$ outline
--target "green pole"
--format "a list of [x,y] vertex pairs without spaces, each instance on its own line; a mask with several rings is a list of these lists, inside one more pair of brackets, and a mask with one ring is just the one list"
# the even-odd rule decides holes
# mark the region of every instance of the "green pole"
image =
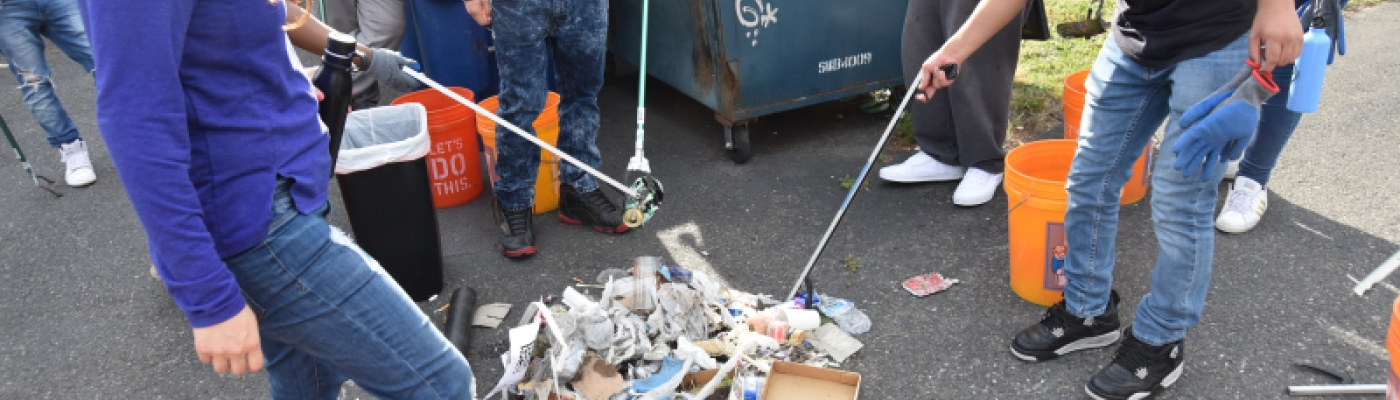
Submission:
[[646,83],[647,79],[647,57],[649,21],[649,0],[643,0],[641,32],[641,50],[639,66],[640,71],[639,76],[638,115],[638,136],[637,138],[639,146],[643,139],[644,113],[645,108],[644,104]]

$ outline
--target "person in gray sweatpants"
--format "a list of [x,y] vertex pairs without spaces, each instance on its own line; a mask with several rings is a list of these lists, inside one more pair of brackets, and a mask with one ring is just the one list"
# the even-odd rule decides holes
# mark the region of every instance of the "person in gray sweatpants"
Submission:
[[[324,0],[324,22],[336,30],[347,33],[355,37],[358,43],[374,48],[381,48],[398,51],[406,26],[405,7],[404,0]],[[353,109],[371,108],[379,104],[380,93],[375,78],[364,72],[356,72],[353,78],[353,94],[351,104]]]
[[[910,183],[962,180],[954,194],[954,203],[961,206],[976,206],[990,201],[1000,184],[1004,165],[1002,146],[1007,128],[1013,81],[1019,53],[1023,13],[981,46],[959,69],[957,79],[960,84],[937,92],[925,102],[911,102],[909,107],[919,151],[903,163],[881,168],[880,177],[889,181]],[[907,86],[916,77],[922,63],[956,33],[977,6],[978,0],[910,0],[904,22],[901,47],[903,72]]]

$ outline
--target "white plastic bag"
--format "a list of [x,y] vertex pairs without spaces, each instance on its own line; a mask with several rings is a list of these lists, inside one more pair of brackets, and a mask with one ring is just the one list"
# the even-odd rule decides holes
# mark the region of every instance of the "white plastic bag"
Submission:
[[390,163],[415,160],[428,154],[431,142],[428,135],[426,111],[422,105],[416,103],[380,107],[352,112],[347,117],[338,157],[335,161],[335,173],[346,174],[366,170]]

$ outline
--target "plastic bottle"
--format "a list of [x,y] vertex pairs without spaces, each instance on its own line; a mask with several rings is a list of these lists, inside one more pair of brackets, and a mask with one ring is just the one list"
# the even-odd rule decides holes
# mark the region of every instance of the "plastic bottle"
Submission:
[[1332,39],[1326,32],[1328,22],[1323,18],[1315,18],[1312,23],[1312,27],[1304,36],[1303,48],[1299,58],[1296,63],[1287,106],[1289,110],[1302,113],[1311,113],[1317,110],[1326,70],[1328,57],[1331,51]]
[[634,285],[632,311],[642,315],[649,315],[655,308],[657,285],[657,274],[660,267],[660,259],[656,257],[645,256],[636,258],[633,271]]
[[871,321],[867,315],[857,308],[849,300],[823,295],[819,297],[823,300],[818,305],[821,313],[834,320],[839,327],[844,331],[852,335],[866,333],[871,327]]
[[352,94],[351,75],[353,53],[356,49],[356,43],[353,37],[334,31],[330,36],[322,60],[323,65],[313,80],[313,85],[324,95],[324,99],[320,102],[318,111],[322,121],[326,126],[330,137],[329,150],[333,166],[339,151]]
[[763,385],[761,378],[751,375],[746,375],[741,377],[743,390],[743,400],[757,400],[762,393]]

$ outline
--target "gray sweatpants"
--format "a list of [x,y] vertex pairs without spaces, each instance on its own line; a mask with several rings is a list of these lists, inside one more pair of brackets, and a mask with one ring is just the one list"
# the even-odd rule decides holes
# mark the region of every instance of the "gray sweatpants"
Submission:
[[[1001,173],[1004,168],[1002,147],[1007,129],[1012,88],[1019,52],[1021,29],[1025,16],[1023,12],[989,40],[960,66],[959,73],[952,86],[938,91],[927,103],[912,101],[910,106],[914,135],[922,151],[944,164],[975,167],[991,173]],[[978,0],[910,0],[903,27],[901,50],[903,71],[907,84],[912,82],[923,62],[962,26],[978,4]]]
[[[325,22],[334,29],[354,36],[359,43],[370,47],[397,50],[401,42],[406,24],[404,0],[325,0]],[[353,86],[352,108],[359,109],[372,107],[378,104],[380,95],[375,79],[367,73],[359,72],[354,75]]]

